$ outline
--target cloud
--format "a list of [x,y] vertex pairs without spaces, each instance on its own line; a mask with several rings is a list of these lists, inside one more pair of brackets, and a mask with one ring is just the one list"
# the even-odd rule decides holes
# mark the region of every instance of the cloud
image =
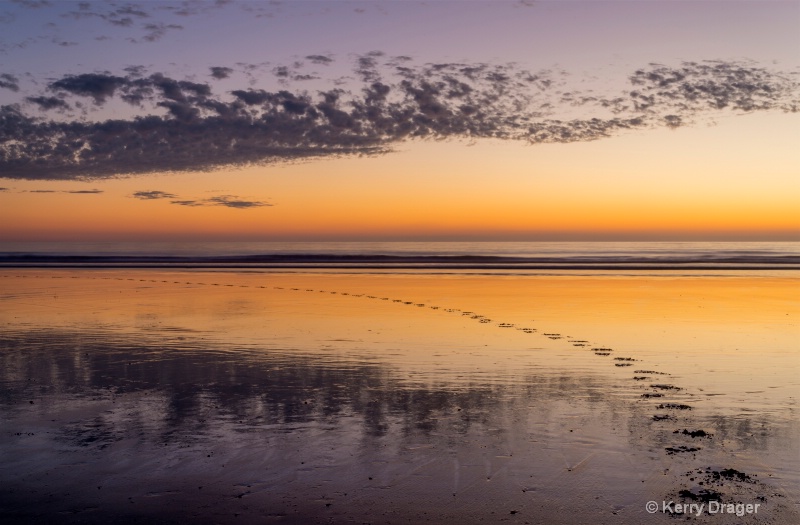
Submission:
[[148,18],[150,15],[145,11],[141,7],[134,4],[127,4],[112,12],[112,16],[120,17],[125,16],[130,16],[144,18]]
[[211,88],[206,84],[175,80],[160,73],[156,73],[146,78],[141,78],[145,68],[139,66],[132,66],[125,69],[129,74],[125,77],[117,76],[106,73],[92,73],[66,76],[47,85],[50,91],[92,98],[98,106],[119,92],[122,100],[132,105],[138,105],[147,100],[155,100],[156,105],[170,109],[182,104],[197,103],[211,94]]
[[[390,152],[397,144],[410,139],[473,139],[487,138],[524,141],[532,144],[589,141],[610,137],[626,130],[684,126],[711,119],[720,112],[799,111],[800,89],[792,76],[744,62],[686,62],[673,66],[652,64],[621,77],[620,89],[603,92],[588,89],[582,80],[555,70],[528,71],[513,64],[463,63],[437,63],[418,65],[404,57],[385,58],[379,51],[356,57],[350,85],[331,85],[314,92],[291,88],[291,78],[277,91],[247,87],[216,95],[209,84],[172,78],[160,72],[144,77],[144,70],[129,70],[123,75],[100,72],[71,75],[49,82],[46,90],[77,109],[59,109],[58,120],[43,116],[49,99],[30,99],[43,114],[27,114],[17,106],[0,106],[0,174],[12,179],[98,179],[152,172],[177,172],[351,155],[378,155]],[[83,98],[95,103],[82,109],[87,111],[117,100],[139,108],[138,116],[127,120],[90,121],[76,108]],[[231,199],[226,201],[176,200],[181,206],[214,205],[244,208],[262,203]]]
[[57,190],[41,189],[36,190],[28,190],[29,193],[57,193],[80,194],[99,194],[104,193],[104,190],[95,189],[87,190]]
[[278,77],[282,77],[284,78],[289,77],[290,72],[288,66],[278,66],[273,69],[273,74]]
[[293,81],[300,81],[315,80],[321,78],[319,77],[314,75],[306,74],[295,74],[291,77]]
[[82,96],[92,97],[97,104],[101,104],[109,97],[113,96],[116,90],[122,86],[127,84],[127,79],[122,77],[99,73],[88,73],[84,74],[66,76],[59,80],[50,83],[49,89],[53,91],[59,91]]
[[251,208],[273,206],[272,204],[260,201],[244,200],[236,196],[230,195],[222,195],[205,199],[197,200],[174,200],[170,202],[173,204],[192,207],[207,206],[221,206],[238,209],[247,209]]
[[239,209],[244,209],[257,207],[274,206],[271,204],[259,201],[253,201],[243,200],[235,196],[226,195],[209,198],[204,201],[208,205],[217,206],[221,206]]
[[4,187],[0,187],[0,192],[5,192],[10,191],[10,188]]
[[[672,105],[678,109],[708,109],[721,110],[726,108],[743,111],[767,110],[775,108],[780,101],[776,95],[788,94],[786,108],[792,111],[797,111],[799,101],[798,97],[797,84],[764,69],[753,67],[745,67],[739,64],[720,61],[713,61],[704,63],[686,62],[680,67],[668,67],[652,63],[651,68],[638,70],[629,78],[635,89],[630,94],[634,101],[646,109],[652,106],[661,107]],[[790,87],[792,93],[784,93]]]
[[132,197],[143,200],[170,199],[175,198],[178,196],[173,194],[161,191],[155,190],[149,191],[138,191],[133,193]]
[[211,76],[216,79],[224,79],[229,77],[233,73],[233,69],[228,67],[220,67],[216,66],[210,68]]
[[77,10],[69,11],[60,16],[76,20],[87,19],[100,19],[114,26],[121,27],[130,27],[134,26],[136,20],[140,20],[150,18],[150,14],[141,6],[134,4],[126,4],[120,7],[113,3],[101,3],[79,2],[77,5]]
[[0,88],[8,89],[15,92],[19,91],[19,87],[18,80],[15,76],[3,72],[0,76]]
[[14,3],[27,8],[36,9],[47,7],[53,5],[51,1],[47,0],[10,0]]
[[180,30],[185,28],[181,25],[175,24],[153,23],[143,25],[146,32],[143,39],[148,42],[154,42],[159,40],[170,30]]
[[56,97],[37,96],[35,97],[26,97],[26,101],[37,105],[41,110],[64,109],[68,109],[71,107],[63,100]]
[[147,70],[146,66],[138,65],[133,65],[131,66],[124,67],[124,71],[128,73],[130,77],[143,77]]
[[309,55],[305,57],[308,60],[315,64],[322,65],[328,65],[334,61],[330,56],[324,55],[320,55]]
[[194,16],[205,13],[212,10],[221,8],[231,3],[234,0],[214,0],[213,2],[193,1],[187,1],[179,3],[178,6],[165,6],[161,9],[172,10],[176,15],[186,17]]
[[355,72],[360,75],[364,82],[373,82],[379,79],[380,75],[378,71],[378,59],[382,57],[385,53],[378,51],[373,51],[364,55],[358,56],[356,60],[356,67]]
[[[172,11],[174,15],[189,15],[188,11],[175,6],[161,4],[147,3],[142,4],[128,3],[121,5],[114,2],[79,2],[76,9],[63,13],[62,17],[75,20],[98,19],[118,28],[133,28],[144,33],[140,38],[127,38],[129,42],[135,43],[144,42],[155,42],[161,39],[170,31],[185,28],[180,24],[149,21],[155,18],[153,11]],[[183,2],[181,4],[189,10],[191,3],[198,4],[194,14],[198,14],[204,10],[215,6],[203,6],[204,2]]]
[[143,200],[175,199],[170,201],[173,204],[190,207],[211,206],[221,206],[239,209],[244,209],[268,206],[272,206],[272,204],[260,201],[250,200],[245,200],[233,195],[223,195],[202,199],[179,199],[177,195],[157,190],[135,191],[131,197]]

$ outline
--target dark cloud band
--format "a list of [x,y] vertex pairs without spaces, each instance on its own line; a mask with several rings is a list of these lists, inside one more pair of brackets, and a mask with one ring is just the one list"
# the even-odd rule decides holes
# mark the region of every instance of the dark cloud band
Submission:
[[177,195],[161,191],[155,190],[148,191],[138,191],[133,193],[132,197],[143,200],[171,199],[177,198]]
[[170,203],[178,205],[190,207],[209,206],[221,206],[239,209],[244,209],[269,206],[273,206],[272,204],[262,201],[246,200],[233,195],[223,195],[202,199],[193,200],[179,199],[177,195],[162,191],[157,190],[136,191],[130,196],[142,200],[151,200],[170,199]]
[[200,200],[171,200],[172,204],[191,207],[210,206],[220,206],[238,209],[246,209],[259,207],[272,206],[272,204],[260,201],[245,200],[233,195],[222,195]]
[[[55,120],[25,113],[18,105],[0,107],[0,175],[10,179],[93,179],[152,172],[186,171],[346,155],[374,155],[389,152],[394,144],[408,139],[491,138],[543,143],[588,141],[609,137],[623,130],[683,126],[718,111],[798,111],[798,83],[787,76],[745,63],[719,62],[687,62],[675,67],[654,64],[629,74],[626,89],[611,94],[569,89],[570,76],[554,71],[530,72],[512,65],[442,63],[414,66],[408,59],[388,58],[375,51],[357,58],[354,71],[359,81],[348,90],[338,87],[320,91],[241,89],[216,96],[209,85],[130,69],[125,77],[102,72],[72,75],[50,82],[46,93],[26,99],[39,113],[56,108],[64,118]],[[140,109],[141,115],[130,120],[91,121],[69,117],[71,100],[90,99],[96,108],[116,99]],[[266,204],[233,199],[225,201],[173,201],[183,205],[218,205],[241,208]],[[228,78],[229,68],[213,67],[211,73],[214,78]],[[312,55],[305,57],[314,64],[327,64],[328,56]]]

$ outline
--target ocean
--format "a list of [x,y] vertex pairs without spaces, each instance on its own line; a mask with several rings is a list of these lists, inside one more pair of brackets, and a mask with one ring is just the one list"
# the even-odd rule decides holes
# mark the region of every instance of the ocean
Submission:
[[78,265],[157,266],[236,266],[289,267],[293,266],[371,268],[489,269],[508,270],[562,269],[612,269],[617,268],[640,269],[733,269],[800,270],[800,242],[203,242],[7,242],[0,245],[0,265],[7,266],[74,264]]

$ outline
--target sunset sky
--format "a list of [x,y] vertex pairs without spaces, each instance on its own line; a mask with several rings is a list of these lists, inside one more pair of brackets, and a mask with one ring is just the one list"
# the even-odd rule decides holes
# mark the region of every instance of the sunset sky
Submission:
[[19,0],[0,4],[0,241],[41,240],[660,240],[800,240],[800,1],[488,1],[82,2]]

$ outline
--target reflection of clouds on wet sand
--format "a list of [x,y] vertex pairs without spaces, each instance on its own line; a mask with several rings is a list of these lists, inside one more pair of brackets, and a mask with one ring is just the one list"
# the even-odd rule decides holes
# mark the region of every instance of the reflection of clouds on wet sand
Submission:
[[[362,516],[366,519],[387,505],[403,515],[439,510],[441,519],[476,511],[489,482],[493,496],[507,498],[511,510],[523,511],[532,500],[555,501],[561,488],[582,484],[601,490],[587,474],[606,476],[632,467],[621,453],[629,436],[609,429],[608,420],[627,419],[624,405],[598,394],[605,388],[602,378],[553,373],[526,376],[516,383],[413,386],[396,379],[392,367],[296,353],[221,352],[218,343],[206,343],[194,337],[171,343],[153,335],[137,337],[97,332],[45,330],[7,334],[3,339],[3,381],[10,386],[4,408],[19,428],[33,433],[12,438],[9,448],[22,453],[5,464],[27,473],[15,495],[5,497],[24,512],[45,501],[36,489],[43,479],[59,487],[90,485],[92,490],[71,489],[72,497],[50,500],[56,510],[76,504],[97,508],[98,515],[109,516],[117,502],[128,498],[153,513],[181,505],[202,506],[193,490],[199,490],[223,509],[253,517],[274,511],[301,520],[310,516]],[[173,503],[150,504],[154,497],[167,498]],[[436,501],[447,495],[447,506]]]
[[[205,516],[215,521],[279,519],[299,523],[323,519],[452,522],[507,517],[513,520],[545,519],[549,523],[573,523],[575,514],[559,514],[558,509],[572,504],[595,524],[654,520],[643,511],[646,500],[699,497],[701,486],[746,503],[761,495],[771,516],[788,516],[784,500],[771,494],[789,488],[758,482],[776,472],[754,460],[791,441],[791,427],[776,427],[768,414],[707,417],[703,410],[678,410],[669,405],[699,401],[663,369],[655,370],[624,352],[558,333],[559,340],[517,329],[501,319],[482,324],[471,310],[448,312],[383,299],[374,289],[374,307],[351,306],[370,296],[342,281],[315,288],[270,286],[266,303],[247,298],[264,278],[171,275],[152,279],[92,284],[84,277],[53,292],[70,295],[70,312],[45,314],[45,295],[27,284],[28,295],[17,294],[18,313],[28,313],[26,325],[6,318],[2,346],[3,415],[13,435],[4,437],[2,482],[15,490],[0,490],[2,507],[32,523],[34,512],[71,512],[76,521],[100,522],[114,516]],[[126,291],[107,312],[97,313],[97,300],[122,285]],[[614,359],[636,359],[630,369],[613,367]],[[747,473],[749,480],[716,475],[719,471]],[[188,282],[208,281],[207,287],[186,291]],[[644,400],[643,393],[664,395]]]
[[[218,429],[215,424],[229,416],[235,426],[300,424],[335,416],[359,417],[361,433],[374,436],[384,436],[390,423],[401,425],[401,435],[428,434],[443,426],[467,430],[471,425],[487,423],[505,405],[543,403],[542,410],[550,410],[548,402],[579,399],[594,403],[612,403],[602,392],[619,388],[600,377],[574,375],[564,371],[547,371],[538,376],[526,371],[512,382],[504,381],[458,385],[447,381],[429,385],[410,384],[398,378],[398,372],[376,360],[370,363],[333,356],[277,352],[259,353],[247,348],[219,349],[219,343],[183,337],[178,342],[160,339],[158,335],[131,336],[81,331],[45,330],[5,334],[3,341],[4,379],[9,386],[9,407],[46,403],[47,410],[72,402],[120,401],[146,393],[160,402],[147,402],[148,421],[192,437]],[[120,426],[120,421],[107,420],[108,427]],[[337,424],[352,423],[352,419],[331,420]],[[183,428],[188,420],[197,426]],[[153,436],[142,435],[144,441]]]

